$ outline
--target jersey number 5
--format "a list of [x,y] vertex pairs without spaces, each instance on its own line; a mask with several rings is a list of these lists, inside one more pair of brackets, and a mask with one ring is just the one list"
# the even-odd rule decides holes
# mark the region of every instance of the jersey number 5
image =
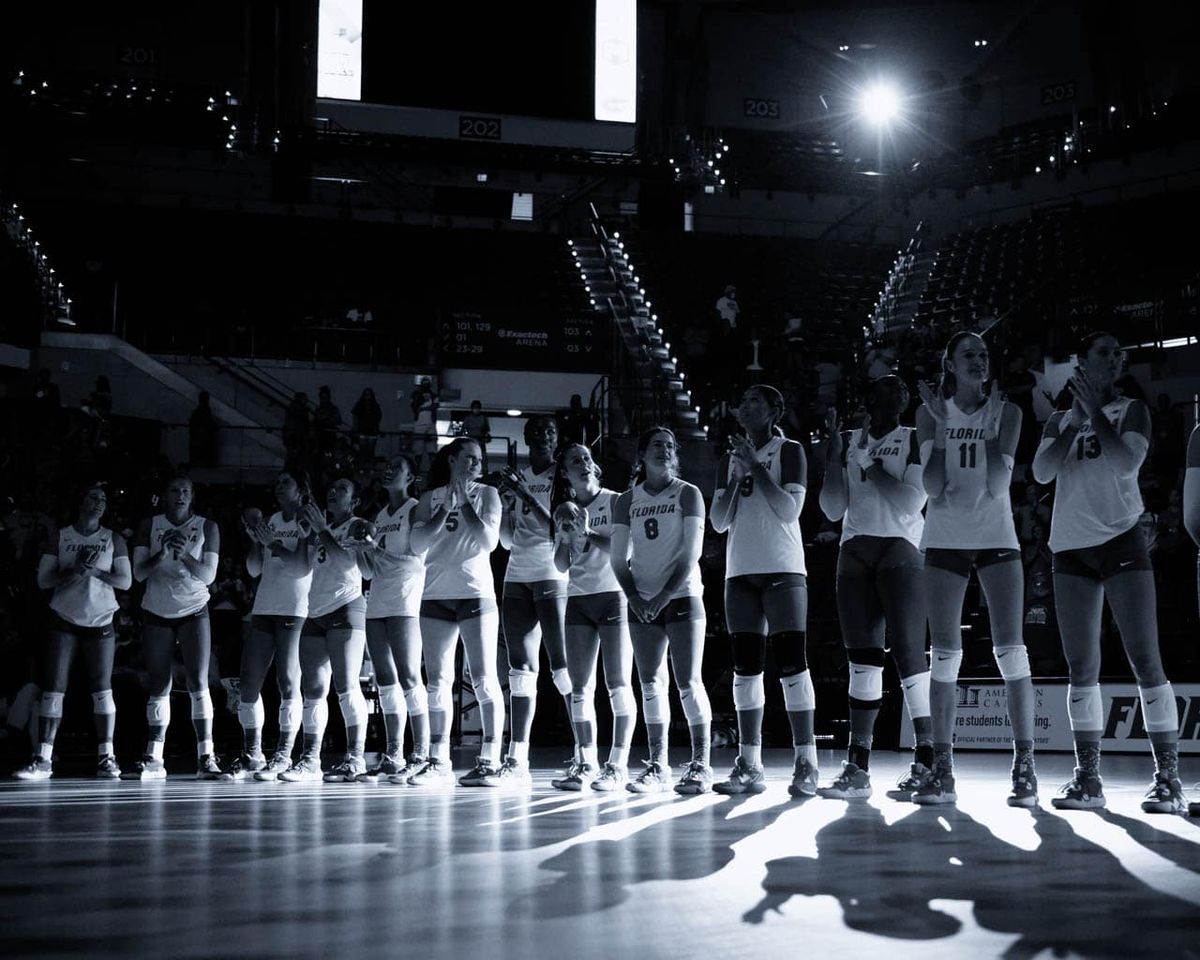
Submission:
[[445,524],[445,529],[452,532],[456,530],[459,524],[458,515],[456,511],[455,511],[448,514]]
[[647,518],[644,522],[644,529],[645,535],[648,540],[655,540],[659,535],[659,527],[657,519],[653,518]]

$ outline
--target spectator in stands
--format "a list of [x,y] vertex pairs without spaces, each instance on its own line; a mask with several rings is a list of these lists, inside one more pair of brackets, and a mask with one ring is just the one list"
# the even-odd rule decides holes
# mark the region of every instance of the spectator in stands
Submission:
[[462,434],[476,440],[482,450],[486,450],[486,444],[491,440],[490,423],[487,416],[482,411],[482,406],[480,400],[473,400],[470,405],[469,411],[462,421]]
[[1025,486],[1024,499],[1014,510],[1014,518],[1018,536],[1022,543],[1031,543],[1034,539],[1034,527],[1039,524],[1042,530],[1048,529],[1051,518],[1051,507],[1043,500],[1040,488],[1035,483],[1030,483]]
[[570,399],[568,409],[559,411],[557,418],[561,444],[572,443],[587,445],[592,424],[589,412],[582,406],[582,399],[580,394],[573,394]]
[[84,412],[99,419],[107,419],[111,416],[113,401],[112,389],[108,378],[104,375],[99,375],[93,390],[82,406]]
[[206,391],[201,391],[198,397],[198,402],[189,419],[189,459],[192,466],[208,467],[216,464],[217,444],[216,438],[217,422],[210,405],[210,394]]
[[366,459],[372,458],[378,441],[382,419],[382,410],[372,389],[368,387],[364,389],[351,411],[353,438],[359,453]]
[[306,458],[310,425],[307,394],[302,391],[295,394],[285,412],[283,427],[283,439],[289,463],[300,463]]
[[411,403],[414,419],[412,453],[416,462],[418,473],[423,474],[429,469],[432,457],[437,451],[436,419],[438,404],[437,396],[433,389],[430,378],[423,377],[413,394]]
[[1169,482],[1173,482],[1176,474],[1183,464],[1183,455],[1186,445],[1184,438],[1184,424],[1182,416],[1172,406],[1170,397],[1166,394],[1159,393],[1156,407],[1152,412],[1152,443],[1150,457],[1150,466],[1153,473]]
[[722,334],[728,335],[736,331],[741,308],[736,299],[736,288],[732,285],[727,285],[724,290],[723,295],[716,301],[715,308],[721,322]]
[[323,384],[318,390],[318,404],[314,413],[312,422],[316,435],[319,451],[323,452],[332,450],[336,442],[337,433],[343,422],[340,410],[332,401],[330,388]]

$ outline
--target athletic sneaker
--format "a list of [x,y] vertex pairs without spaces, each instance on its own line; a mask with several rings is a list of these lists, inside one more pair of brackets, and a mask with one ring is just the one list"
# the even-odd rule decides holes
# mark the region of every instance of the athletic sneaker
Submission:
[[748,793],[758,794],[764,792],[767,787],[763,768],[751,766],[743,757],[738,756],[729,777],[724,781],[714,783],[712,788],[714,792],[724,795],[738,795]]
[[936,771],[927,783],[912,794],[912,802],[919,805],[943,805],[956,803],[955,779],[952,769],[941,769]]
[[1007,800],[1008,806],[1029,808],[1037,806],[1038,801],[1036,772],[1032,763],[1022,763],[1013,765],[1012,772],[1012,788]]
[[566,777],[553,780],[552,785],[557,789],[570,792],[581,792],[585,786],[594,782],[597,778],[597,770],[592,764],[582,761],[573,765],[571,770]]
[[365,774],[367,770],[364,758],[360,755],[347,755],[344,760],[337,764],[329,771],[324,774],[324,782],[357,782],[360,775]]
[[494,767],[489,759],[480,756],[472,769],[458,779],[460,785],[466,787],[479,787],[498,786],[498,769]]
[[626,790],[635,793],[658,793],[665,792],[671,788],[671,780],[672,772],[670,767],[651,760],[643,760],[644,770],[636,779],[626,783]]
[[35,758],[30,764],[14,772],[13,777],[18,780],[27,781],[38,781],[50,779],[52,774],[52,766],[51,761]]
[[1183,794],[1182,784],[1178,777],[1173,777],[1162,772],[1157,772],[1141,804],[1143,812],[1152,813],[1181,814],[1187,811],[1188,805]]
[[358,780],[363,782],[376,781],[382,778],[389,779],[399,773],[404,767],[388,754],[384,753],[380,755],[378,764],[357,776]]
[[578,776],[578,770],[582,763],[578,758],[572,758],[567,765],[563,776],[551,779],[551,785],[554,789],[565,790],[580,789],[577,787],[565,786],[571,781]]
[[201,780],[217,780],[222,778],[222,771],[219,763],[215,755],[211,754],[205,754],[198,759],[197,766],[196,779]]
[[457,784],[449,761],[444,761],[436,757],[430,757],[419,770],[409,777],[407,782],[409,786],[427,789],[453,788]]
[[680,780],[674,786],[675,792],[681,795],[696,795],[708,792],[713,784],[714,775],[711,767],[698,761],[693,760],[688,763]]
[[1106,803],[1102,787],[1102,781],[1098,774],[1086,772],[1079,768],[1075,768],[1072,780],[1060,787],[1059,794],[1051,799],[1051,804],[1057,809],[1103,809]]
[[126,775],[127,779],[147,781],[165,779],[167,774],[163,760],[147,754],[136,764],[134,770]]
[[788,785],[788,792],[792,797],[811,796],[816,796],[819,773],[818,768],[810,763],[805,757],[800,757],[795,760],[792,782]]
[[628,780],[627,768],[606,761],[599,775],[590,782],[591,789],[600,792],[611,792],[619,790]]
[[[120,779],[123,774],[114,756],[109,754],[99,759],[95,773],[95,777],[99,779]],[[165,776],[165,768],[162,776]]]
[[322,780],[323,775],[319,756],[314,753],[304,753],[299,760],[288,769],[277,774],[279,780],[285,782],[318,782]]
[[522,763],[515,758],[510,756],[503,761],[499,769],[493,768],[493,775],[481,786],[509,789],[530,789],[534,783],[527,763]]
[[242,752],[222,773],[220,778],[224,781],[242,781],[252,777],[266,766],[266,758],[262,755],[249,755]]
[[290,755],[282,752],[276,752],[266,764],[265,766],[254,773],[254,779],[261,781],[275,781],[284,772],[290,770],[293,766]]
[[842,772],[827,786],[816,789],[817,795],[829,799],[843,800],[858,799],[865,799],[872,796],[872,789],[869,773],[850,761],[842,761]]
[[888,790],[885,795],[890,799],[906,802],[911,802],[914,793],[928,784],[933,777],[933,773],[930,768],[919,762],[913,762],[908,773],[901,775],[894,789]]
[[392,774],[387,776],[389,783],[408,786],[410,778],[422,770],[428,762],[426,757],[415,754],[411,754],[399,768]]

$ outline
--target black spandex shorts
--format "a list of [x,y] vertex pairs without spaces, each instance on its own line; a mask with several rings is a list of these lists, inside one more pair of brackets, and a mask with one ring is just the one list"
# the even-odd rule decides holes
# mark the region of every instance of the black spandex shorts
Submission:
[[336,609],[318,617],[310,617],[305,621],[302,631],[303,635],[324,637],[332,630],[365,630],[366,598],[359,596]]
[[568,597],[565,621],[567,625],[596,627],[616,625],[627,621],[627,606],[624,594],[620,590],[586,595]]
[[670,600],[656,618],[647,625],[652,625],[664,627],[672,623],[704,620],[706,615],[701,596],[687,596]]
[[973,567],[977,571],[987,567],[1007,562],[1020,563],[1021,554],[1019,549],[1011,548],[961,549],[927,548],[925,552],[925,567],[932,567],[948,571],[964,578],[968,578]]
[[498,609],[495,600],[490,597],[477,597],[473,598],[449,599],[425,599],[421,601],[420,617],[455,623],[477,618],[487,613],[494,613]]
[[97,641],[115,638],[115,631],[111,621],[105,625],[92,627],[78,625],[66,620],[54,611],[50,611],[49,620],[47,627],[49,632],[68,634],[73,636],[82,641]]
[[535,603],[550,599],[563,598],[567,596],[568,584],[567,580],[550,580],[519,582],[506,580],[503,585],[502,598],[506,600],[511,598]]
[[294,630],[301,627],[304,622],[304,618],[292,615],[254,614],[251,618],[251,624],[252,630],[273,635],[276,633],[277,629]]
[[151,625],[171,629],[176,629],[190,622],[209,618],[209,609],[206,607],[185,616],[171,618],[163,617],[145,609],[142,612],[143,625]]
[[909,541],[901,537],[881,537],[859,535],[846,541],[840,546],[836,577],[871,577],[879,571],[904,567],[922,568],[924,564],[920,551]]
[[1053,554],[1053,573],[1077,576],[1101,582],[1119,574],[1135,571],[1151,571],[1152,565],[1141,526],[1136,525],[1129,530],[1101,544],[1092,547],[1061,551]]

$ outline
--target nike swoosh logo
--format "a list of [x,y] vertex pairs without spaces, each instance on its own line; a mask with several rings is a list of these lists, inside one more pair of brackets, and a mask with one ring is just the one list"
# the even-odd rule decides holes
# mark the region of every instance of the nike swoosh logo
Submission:
[[1004,652],[996,654],[998,658],[1003,658],[1008,656],[1010,652],[1006,651]]
[[1119,562],[1119,566],[1123,568],[1135,562],[1136,561],[1130,560]]
[[1072,698],[1070,703],[1079,703],[1084,701],[1088,698],[1084,697],[1079,698]]
[[949,656],[943,656],[939,655],[937,658],[938,661],[945,661],[953,658]]
[[1156,698],[1149,700],[1146,702],[1146,706],[1148,706],[1152,705],[1157,702],[1159,698]]
[[905,690],[909,690],[915,687],[917,683],[913,683],[911,684],[905,684],[904,687]]

